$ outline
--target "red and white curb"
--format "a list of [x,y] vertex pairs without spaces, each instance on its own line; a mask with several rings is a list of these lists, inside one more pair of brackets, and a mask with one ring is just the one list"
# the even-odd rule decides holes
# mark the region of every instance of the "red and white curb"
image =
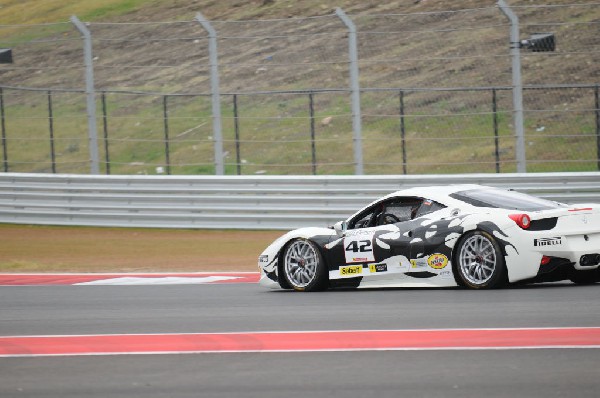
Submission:
[[52,274],[0,274],[0,286],[25,286],[48,285],[162,285],[185,284],[243,283],[256,283],[259,279],[259,273],[255,272],[202,272],[198,273],[86,273]]
[[51,336],[0,336],[0,357],[75,356],[86,355],[171,354],[194,353],[234,353],[257,352],[263,353],[286,352],[357,351],[430,350],[463,350],[573,348],[600,348],[600,327],[567,328],[462,329],[392,330],[305,331],[279,332],[212,333],[87,335]]

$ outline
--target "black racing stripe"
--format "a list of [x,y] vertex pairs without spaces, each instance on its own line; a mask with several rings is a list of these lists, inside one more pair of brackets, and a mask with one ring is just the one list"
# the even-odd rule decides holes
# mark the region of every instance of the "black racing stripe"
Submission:
[[424,272],[406,272],[405,275],[415,278],[423,279],[426,278],[430,278],[435,276],[438,274],[427,271],[422,271]]

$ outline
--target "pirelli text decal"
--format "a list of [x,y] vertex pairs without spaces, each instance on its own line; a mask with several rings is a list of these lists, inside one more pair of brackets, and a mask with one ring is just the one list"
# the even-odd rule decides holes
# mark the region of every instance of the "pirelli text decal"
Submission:
[[534,247],[551,246],[559,245],[562,244],[562,238],[560,237],[551,237],[549,238],[538,238],[534,239]]

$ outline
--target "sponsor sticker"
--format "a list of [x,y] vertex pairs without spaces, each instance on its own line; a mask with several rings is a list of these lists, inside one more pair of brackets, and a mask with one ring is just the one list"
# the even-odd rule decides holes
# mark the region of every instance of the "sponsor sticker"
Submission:
[[427,259],[423,258],[419,258],[417,259],[412,259],[410,260],[411,266],[411,268],[415,269],[420,268],[425,268],[428,266]]
[[262,263],[268,263],[268,255],[263,255],[259,256],[259,262]]
[[384,272],[385,272],[389,269],[387,269],[387,264],[383,263],[381,264],[371,264],[369,265],[369,269],[371,273]]
[[358,229],[354,230],[350,230],[346,232],[346,237],[361,236],[370,236],[374,235],[374,231],[370,230]]
[[442,271],[438,273],[438,276],[444,279],[447,279],[452,277],[452,275],[450,271],[448,270],[444,271]]
[[344,250],[346,263],[371,262],[375,262],[375,259],[373,249],[373,239],[375,232],[373,231],[363,231],[357,230],[354,235],[349,235],[344,238]]
[[442,269],[446,267],[448,263],[448,258],[446,255],[437,253],[428,257],[427,262],[430,267],[434,269]]
[[339,271],[341,276],[355,275],[362,274],[362,265],[354,265],[350,266],[346,266],[340,267]]
[[538,238],[534,239],[534,246],[537,247],[549,246],[560,245],[562,244],[562,240],[561,237],[552,237],[548,238]]

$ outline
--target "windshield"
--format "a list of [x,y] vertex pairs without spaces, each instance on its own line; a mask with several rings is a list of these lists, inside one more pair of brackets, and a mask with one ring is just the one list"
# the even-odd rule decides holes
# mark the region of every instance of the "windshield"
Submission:
[[561,204],[514,191],[509,191],[498,189],[476,189],[472,190],[461,191],[450,195],[453,198],[467,203],[477,207],[503,208],[504,209],[526,211],[536,211],[554,209],[562,207]]

